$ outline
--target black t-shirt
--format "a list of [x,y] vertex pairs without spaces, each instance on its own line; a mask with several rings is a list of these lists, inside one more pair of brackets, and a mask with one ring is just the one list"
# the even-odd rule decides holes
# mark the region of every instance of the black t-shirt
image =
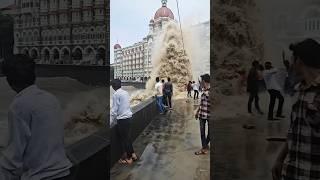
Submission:
[[164,85],[164,90],[163,90],[165,94],[168,94],[173,92],[173,86],[171,82],[166,82]]
[[258,73],[256,68],[251,68],[248,75],[247,80],[247,91],[250,92],[254,91],[258,91],[259,82],[257,81],[259,81],[258,78]]

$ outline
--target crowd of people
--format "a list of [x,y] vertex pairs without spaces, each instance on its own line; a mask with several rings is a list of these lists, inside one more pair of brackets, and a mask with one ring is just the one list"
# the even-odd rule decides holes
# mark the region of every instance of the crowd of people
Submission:
[[187,97],[188,99],[189,97],[192,98],[192,90],[194,93],[193,98],[194,100],[199,99],[199,92],[201,92],[203,87],[201,86],[201,82],[197,83],[194,81],[189,81],[187,85],[186,83]]
[[[112,98],[112,103],[111,116],[112,120],[116,121],[116,128],[119,139],[122,146],[122,157],[117,161],[121,164],[130,164],[139,159],[133,148],[131,139],[130,135],[132,119],[132,112],[130,106],[130,98],[128,92],[127,92],[121,88],[121,80],[116,79],[111,82],[112,87],[115,91]],[[201,76],[201,82],[197,83],[195,81],[191,82],[191,80],[187,86],[187,90],[188,92],[187,97],[190,97],[191,91],[192,89],[194,92],[194,99],[199,99],[199,91],[202,91],[200,104],[197,110],[194,118],[199,120],[200,128],[200,136],[202,147],[200,150],[195,152],[195,155],[203,155],[208,153],[209,151],[210,136],[209,132],[206,133],[206,123],[209,127],[210,119],[210,101],[209,97],[210,85],[210,75],[206,74]],[[156,77],[156,83],[154,87],[156,102],[158,110],[161,115],[165,114],[169,110],[173,110],[172,101],[174,87],[169,76],[166,83],[164,79],[160,80],[160,77]]]
[[[267,119],[271,121],[283,119],[286,120],[286,118],[283,113],[283,107],[286,97],[292,100],[291,114],[288,119],[290,119],[290,125],[287,134],[286,140],[274,164],[272,171],[273,180],[287,180],[310,179],[320,179],[320,155],[319,151],[320,143],[320,89],[320,44],[316,41],[312,39],[307,39],[298,43],[289,45],[289,48],[292,53],[291,60],[286,59],[283,52],[283,59],[284,71],[279,68],[275,68],[271,62],[265,62],[263,69],[258,61],[254,61],[247,77],[247,92],[249,93],[248,108],[248,112],[252,114],[252,103],[255,102],[255,108],[259,114],[264,114],[261,109],[259,103],[259,94],[264,87],[268,92],[270,98]],[[274,116],[274,108],[277,99],[278,101],[278,107]]]
[[[253,61],[251,69],[249,71],[247,78],[247,91],[249,95],[248,104],[247,109],[248,107],[248,113],[252,115],[252,104],[254,101],[255,108],[258,114],[262,115],[265,113],[261,109],[259,102],[259,94],[264,91],[268,92],[270,98],[269,102],[268,115],[268,120],[272,121],[273,120],[277,120],[285,118],[283,114],[283,107],[285,99],[286,94],[291,96],[294,88],[294,85],[298,82],[296,77],[293,77],[292,73],[292,68],[288,60],[283,59],[283,63],[286,68],[280,69],[282,68],[275,68],[272,63],[273,62],[267,61],[263,65],[258,62],[260,61]],[[277,99],[278,101],[278,106],[275,117],[274,114],[274,109]]]

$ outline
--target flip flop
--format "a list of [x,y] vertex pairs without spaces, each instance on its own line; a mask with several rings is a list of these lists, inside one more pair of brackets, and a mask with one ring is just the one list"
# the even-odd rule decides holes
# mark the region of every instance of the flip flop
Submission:
[[129,160],[126,159],[121,159],[117,162],[120,164],[125,164],[129,165],[133,163],[131,161],[131,163],[127,161]]
[[134,161],[138,161],[139,159],[139,158],[136,154],[136,157],[133,157],[132,155],[132,160]]
[[195,152],[195,155],[205,155],[209,152],[202,150],[198,150],[200,151]]

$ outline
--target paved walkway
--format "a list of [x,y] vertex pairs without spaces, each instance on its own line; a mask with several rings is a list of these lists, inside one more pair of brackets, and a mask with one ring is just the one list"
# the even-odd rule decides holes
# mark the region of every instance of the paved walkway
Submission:
[[[261,97],[262,108],[266,115],[257,115],[251,116],[246,113],[246,109],[247,97],[240,98],[234,97],[225,98],[221,109],[216,109],[216,114],[220,115],[222,111],[230,113],[223,117],[216,117],[214,123],[214,145],[215,149],[213,157],[213,179],[218,180],[271,180],[272,178],[271,169],[274,161],[283,143],[282,141],[267,141],[266,139],[270,137],[285,137],[289,122],[290,103],[288,99],[286,99],[285,114],[287,118],[280,121],[267,121],[267,109],[269,101],[269,96],[264,93]],[[253,129],[244,129],[243,124],[249,124],[257,126]]]
[[198,121],[194,119],[194,111],[196,108],[193,101],[187,103],[186,100],[178,100],[174,102],[174,110],[165,115],[157,116],[137,139],[134,143],[134,147],[137,153],[141,156],[139,161],[130,166],[126,166],[117,164],[111,169],[111,180],[181,180],[186,179],[199,180],[209,180],[210,170],[210,155],[196,156],[193,153],[201,148],[199,125]]

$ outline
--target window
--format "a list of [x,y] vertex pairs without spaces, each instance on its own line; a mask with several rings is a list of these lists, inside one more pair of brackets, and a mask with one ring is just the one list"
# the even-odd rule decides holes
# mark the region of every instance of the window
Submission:
[[305,22],[305,30],[307,30],[308,25],[306,20]]
[[308,24],[309,24],[308,30],[311,30],[311,22],[309,20]]

